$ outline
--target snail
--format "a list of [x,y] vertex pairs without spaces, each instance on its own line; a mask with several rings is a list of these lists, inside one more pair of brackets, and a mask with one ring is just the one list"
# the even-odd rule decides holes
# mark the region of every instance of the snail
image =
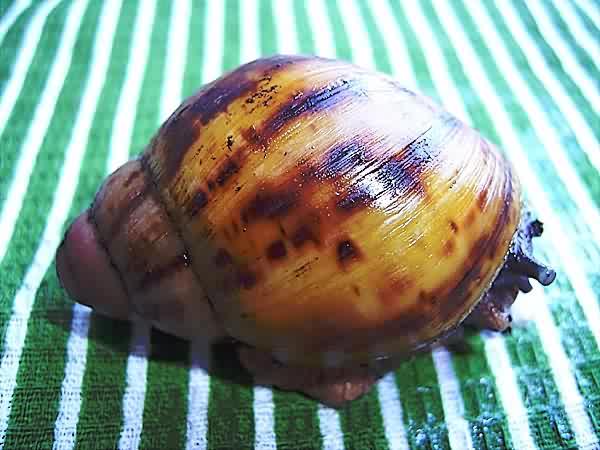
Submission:
[[532,257],[532,238],[542,234],[542,225],[524,206],[519,181],[511,164],[494,145],[425,96],[406,89],[391,77],[346,62],[310,56],[277,55],[247,63],[208,84],[182,103],[164,123],[141,154],[107,177],[90,205],[69,227],[55,257],[60,284],[75,301],[91,306],[101,314],[120,319],[141,317],[168,334],[211,343],[227,338],[235,343],[239,359],[257,383],[305,393],[328,405],[339,406],[364,394],[393,363],[451,337],[465,325],[502,331],[511,326],[510,308],[518,293],[531,291],[530,277],[547,286],[555,279],[555,272]]

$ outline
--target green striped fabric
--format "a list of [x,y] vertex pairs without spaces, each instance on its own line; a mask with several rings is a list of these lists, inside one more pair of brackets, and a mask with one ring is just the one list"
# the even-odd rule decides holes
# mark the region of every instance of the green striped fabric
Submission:
[[[596,0],[33,0],[0,1],[0,449],[434,449],[600,449],[600,3]],[[305,53],[350,60],[360,65],[392,74],[402,83],[432,97],[498,145],[515,164],[531,206],[545,223],[545,235],[536,242],[541,255],[559,274],[554,285],[519,298],[514,315],[517,325],[510,334],[479,333],[467,336],[468,352],[441,348],[406,361],[382,379],[370,393],[341,410],[329,409],[300,395],[256,386],[226,349],[213,359],[210,377],[201,367],[201,349],[138,324],[130,325],[103,318],[68,300],[55,278],[54,253],[67,224],[88,204],[103,178],[143,148],[162,121],[198,87],[242,63],[272,53]]]

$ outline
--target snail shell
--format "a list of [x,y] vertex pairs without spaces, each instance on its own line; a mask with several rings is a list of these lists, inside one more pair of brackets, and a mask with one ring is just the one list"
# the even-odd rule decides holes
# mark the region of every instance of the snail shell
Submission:
[[[71,272],[62,283],[78,299],[114,315],[125,314],[129,307],[166,331],[188,338],[228,335],[289,365],[325,367],[352,366],[409,353],[443,336],[459,326],[480,301],[503,266],[521,217],[520,185],[508,161],[490,142],[428,99],[406,89],[390,78],[343,62],[311,57],[275,56],[246,64],[208,85],[184,102],[162,126],[140,157],[128,163],[107,179],[84,219],[94,227],[76,226],[67,235],[85,234],[95,250],[59,254],[59,272]],[[96,253],[107,255],[121,285],[105,283],[114,295],[112,300],[97,298],[81,288],[87,264],[98,264]]]

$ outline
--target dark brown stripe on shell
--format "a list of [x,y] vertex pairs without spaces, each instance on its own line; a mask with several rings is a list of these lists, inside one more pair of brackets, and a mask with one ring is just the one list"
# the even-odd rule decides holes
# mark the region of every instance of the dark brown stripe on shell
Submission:
[[489,249],[494,249],[499,245],[503,231],[510,219],[510,213],[513,201],[513,190],[512,179],[510,175],[506,175],[503,192],[502,210],[498,215],[491,235],[485,235],[481,237],[471,250],[466,262],[463,272],[463,277],[447,296],[446,300],[441,303],[441,309],[442,317],[449,317],[459,310],[472,283],[480,277],[483,260],[488,253]]
[[358,91],[357,88],[360,84],[359,79],[345,79],[341,78],[323,87],[320,87],[308,92],[303,92],[299,95],[292,97],[288,102],[281,105],[277,113],[264,124],[262,134],[270,137],[274,135],[286,124],[304,114],[309,113],[316,113],[325,110],[330,110],[338,105],[342,102],[351,98],[357,98]]
[[194,196],[188,208],[188,217],[192,218],[202,209],[206,206],[208,202],[208,198],[207,194],[203,189],[199,189]]
[[262,59],[246,64],[203,88],[197,93],[185,101],[169,118],[163,125],[160,142],[154,142],[155,145],[168,145],[168,149],[163,150],[165,154],[165,179],[171,179],[178,170],[185,155],[191,147],[192,143],[198,139],[200,127],[208,123],[219,114],[227,110],[228,106],[237,99],[249,93],[258,89],[260,85],[268,86],[274,73],[298,61],[303,61],[305,57],[276,56]]

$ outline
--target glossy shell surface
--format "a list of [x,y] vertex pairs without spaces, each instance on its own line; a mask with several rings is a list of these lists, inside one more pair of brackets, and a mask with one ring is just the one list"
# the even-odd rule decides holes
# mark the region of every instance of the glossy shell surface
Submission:
[[281,361],[295,364],[333,366],[361,363],[409,352],[455,328],[470,312],[503,263],[520,216],[520,188],[508,162],[491,143],[426,98],[406,90],[391,78],[342,62],[309,57],[276,56],[247,64],[211,83],[183,103],[158,131],[141,160],[185,244],[144,283],[144,290],[179,266],[189,263],[226,331],[234,338],[271,353]]

